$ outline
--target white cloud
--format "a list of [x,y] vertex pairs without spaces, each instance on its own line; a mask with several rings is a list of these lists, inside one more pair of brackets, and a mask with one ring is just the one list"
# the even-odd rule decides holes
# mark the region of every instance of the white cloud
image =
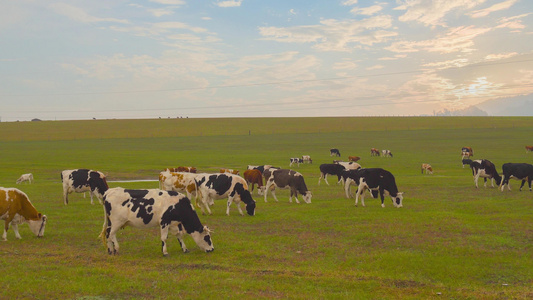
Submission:
[[184,0],[150,0],[150,2],[161,3],[159,4],[174,5],[182,5],[186,4],[186,1]]
[[375,5],[373,6],[361,8],[357,7],[352,9],[350,12],[355,15],[369,15],[367,16],[373,15],[379,12],[383,9],[383,7],[379,5]]
[[107,22],[127,24],[129,23],[128,21],[123,19],[109,18],[104,18],[92,16],[86,12],[82,9],[68,4],[62,3],[54,3],[49,6],[57,13],[63,15],[73,20],[84,23],[88,23]]
[[406,10],[405,14],[399,17],[399,20],[403,22],[418,22],[428,26],[448,26],[443,20],[447,14],[454,10],[467,10],[485,2],[487,0],[435,0],[431,1],[425,0],[410,0],[412,1],[403,0],[403,4],[395,8],[397,10]]
[[375,65],[367,68],[365,69],[370,71],[371,70],[373,70],[382,69],[386,67],[382,65]]
[[215,3],[217,6],[222,7],[240,7],[242,3],[243,0],[228,0],[224,1],[219,1]]
[[170,9],[148,9],[149,12],[153,15],[157,17],[160,17],[166,15],[170,15],[174,14],[174,11]]
[[471,17],[476,18],[484,17],[488,15],[493,12],[510,8],[511,6],[515,4],[518,0],[508,0],[493,5],[487,8],[475,11],[469,14]]
[[349,0],[342,2],[342,5],[347,6],[349,6],[356,5],[358,1],[356,0]]

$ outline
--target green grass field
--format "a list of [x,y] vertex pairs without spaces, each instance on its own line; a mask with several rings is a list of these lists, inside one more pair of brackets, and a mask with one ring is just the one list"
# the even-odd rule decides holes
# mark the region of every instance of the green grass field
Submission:
[[[21,240],[16,240],[12,229],[8,233],[8,242],[0,242],[0,261],[4,271],[0,282],[1,298],[72,299],[193,299],[197,298],[392,299],[533,299],[533,193],[526,188],[519,193],[519,181],[511,181],[512,190],[502,192],[495,188],[475,188],[470,169],[462,168],[460,153],[462,145],[474,148],[474,159],[490,159],[501,173],[501,164],[508,162],[533,162],[533,153],[526,153],[524,146],[533,144],[533,118],[465,118],[399,117],[395,118],[302,118],[117,120],[0,123],[0,186],[19,188],[27,194],[36,208],[48,216],[45,237],[38,240],[25,225],[20,226]],[[311,154],[314,163],[291,167],[303,174],[313,197],[311,204],[288,203],[289,190],[277,191],[280,202],[254,195],[257,202],[256,217],[240,216],[234,206],[229,217],[225,215],[225,200],[216,201],[211,216],[200,215],[201,222],[213,230],[214,253],[202,253],[189,236],[185,240],[191,253],[183,254],[176,239],[169,239],[169,257],[162,256],[158,229],[142,230],[127,227],[118,233],[121,255],[110,257],[98,236],[102,229],[103,208],[80,194],[71,194],[69,206],[63,205],[60,172],[65,169],[90,168],[106,172],[110,187],[157,188],[157,182],[114,182],[120,180],[155,179],[163,168],[181,165],[196,166],[200,172],[215,172],[222,167],[244,170],[248,164],[268,164],[288,168],[290,157],[298,157]],[[388,196],[383,209],[379,200],[366,197],[366,207],[354,207],[354,199],[346,199],[342,187],[329,180],[331,185],[318,184],[320,163],[331,163],[329,148],[339,148],[345,161],[348,155],[360,155],[362,167],[382,167],[394,173],[400,191],[404,192],[403,208],[394,208]],[[370,157],[371,147],[392,150],[394,158]],[[16,185],[15,181],[22,173],[34,173],[35,183]],[[424,162],[432,164],[434,175],[421,175],[420,164]]]

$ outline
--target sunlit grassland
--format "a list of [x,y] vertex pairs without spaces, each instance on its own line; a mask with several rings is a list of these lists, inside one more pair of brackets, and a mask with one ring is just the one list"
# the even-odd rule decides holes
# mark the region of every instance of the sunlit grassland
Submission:
[[[532,218],[533,194],[526,189],[518,192],[518,181],[511,181],[512,191],[501,192],[494,188],[475,188],[470,170],[461,166],[460,147],[471,146],[477,159],[486,158],[494,162],[499,170],[504,162],[533,162],[533,155],[525,152],[524,145],[533,144],[533,118],[268,118],[264,119],[202,119],[123,120],[0,123],[0,186],[11,187],[21,173],[33,172],[36,183],[16,186],[28,194],[35,206],[49,217],[44,239],[34,238],[26,225],[21,226],[22,241],[16,240],[12,231],[8,231],[8,242],[0,242],[3,298],[64,298],[97,297],[108,299],[125,298],[344,298],[400,298],[425,299],[434,297],[483,299],[506,298],[533,298]],[[158,231],[127,228],[117,236],[122,250],[119,256],[109,256],[98,236],[102,228],[103,212],[101,204],[92,205],[79,194],[72,195],[69,206],[63,206],[59,172],[64,169],[87,167],[105,172],[112,187],[155,188],[158,182],[112,182],[127,179],[156,179],[160,170],[168,166],[190,165],[206,172],[214,172],[223,167],[245,169],[247,164],[268,164],[288,168],[288,158],[311,154],[313,165],[292,166],[303,174],[313,195],[312,204],[288,204],[288,190],[278,191],[279,204],[269,196],[267,204],[256,194],[257,210],[255,217],[241,217],[233,206],[230,217],[225,215],[225,201],[215,202],[212,216],[199,216],[213,231],[214,253],[202,253],[189,237],[186,242],[191,252],[183,255],[175,238],[169,242],[169,257],[162,257]],[[331,177],[329,186],[318,183],[318,165],[331,162],[329,148],[340,148],[344,160],[350,155],[360,156],[363,167],[382,167],[392,172],[404,197],[404,207],[396,210],[388,197],[382,209],[378,200],[366,197],[366,207],[354,207],[354,199],[346,199],[342,188]],[[370,147],[392,150],[394,158],[370,157]],[[435,170],[433,175],[421,175],[421,162],[431,163]]]

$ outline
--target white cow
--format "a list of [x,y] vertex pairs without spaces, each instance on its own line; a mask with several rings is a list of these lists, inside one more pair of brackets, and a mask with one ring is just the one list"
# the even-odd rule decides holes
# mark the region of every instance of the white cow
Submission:
[[19,184],[25,181],[29,181],[30,185],[34,179],[32,173],[26,173],[28,174],[23,174],[17,179],[16,183]]

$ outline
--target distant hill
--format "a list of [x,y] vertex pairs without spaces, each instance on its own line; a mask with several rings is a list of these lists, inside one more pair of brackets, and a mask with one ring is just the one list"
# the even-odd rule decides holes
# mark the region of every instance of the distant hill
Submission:
[[460,110],[454,110],[452,111],[446,110],[434,113],[437,116],[533,116],[533,95],[527,95],[523,96],[519,96],[511,98],[498,99],[486,101],[476,105]]

